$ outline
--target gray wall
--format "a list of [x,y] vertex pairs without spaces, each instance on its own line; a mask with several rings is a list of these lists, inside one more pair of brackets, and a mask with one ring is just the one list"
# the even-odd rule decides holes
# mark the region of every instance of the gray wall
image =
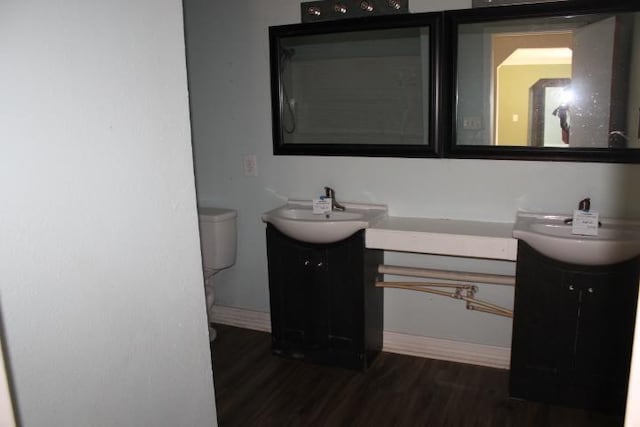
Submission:
[[53,2],[38,0],[19,0],[0,3],[0,95],[0,302],[7,348],[22,426],[212,426],[216,421],[198,235],[188,107],[181,4],[179,0]]
[[[392,215],[494,221],[514,221],[517,209],[569,212],[582,197],[591,196],[593,209],[606,216],[640,217],[640,200],[636,184],[640,179],[640,165],[624,165],[548,162],[429,159],[272,156],[267,26],[299,22],[299,0],[240,0],[225,4],[224,12],[205,0],[185,0],[192,119],[199,204],[235,208],[239,211],[238,264],[215,277],[218,304],[261,311],[269,310],[264,224],[260,220],[261,213],[282,204],[286,198],[310,198],[318,195],[325,184],[334,187],[340,200],[386,203]],[[419,335],[506,346],[510,343],[510,320],[481,313],[466,312],[459,302],[400,290],[385,290],[385,329]],[[425,265],[493,272],[513,272],[513,266],[508,264],[386,253],[387,262]],[[468,0],[415,0],[411,2],[411,12],[471,7]],[[478,297],[510,305],[513,299],[513,288],[482,286]],[[258,161],[258,177],[243,176],[242,157],[254,153]]]

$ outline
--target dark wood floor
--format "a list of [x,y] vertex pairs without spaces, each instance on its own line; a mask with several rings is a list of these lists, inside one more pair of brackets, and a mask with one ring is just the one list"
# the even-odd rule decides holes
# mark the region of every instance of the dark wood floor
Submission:
[[218,336],[212,347],[218,421],[220,426],[489,426],[562,426],[622,426],[622,418],[598,413],[509,399],[507,395],[508,371],[388,353],[382,353],[365,373],[283,359],[270,354],[270,334],[217,324]]

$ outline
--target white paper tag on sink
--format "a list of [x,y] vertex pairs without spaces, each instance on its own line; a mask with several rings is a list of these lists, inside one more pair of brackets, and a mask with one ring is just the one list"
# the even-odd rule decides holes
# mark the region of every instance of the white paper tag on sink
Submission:
[[597,212],[590,211],[574,210],[573,216],[572,229],[572,234],[585,235],[590,235],[594,236],[598,235],[598,226],[599,222],[598,218],[599,216]]
[[324,198],[320,199],[312,199],[313,214],[324,214],[329,213],[331,212],[332,200],[331,198]]

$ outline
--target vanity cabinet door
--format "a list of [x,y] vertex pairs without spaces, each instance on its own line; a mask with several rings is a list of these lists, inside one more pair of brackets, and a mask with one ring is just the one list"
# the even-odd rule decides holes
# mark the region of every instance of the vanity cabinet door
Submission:
[[310,342],[314,341],[316,334],[312,323],[313,317],[308,311],[313,307],[313,290],[315,286],[312,266],[316,264],[317,252],[288,242],[280,234],[267,229],[267,245],[269,254],[278,254],[269,257],[269,280],[272,330],[273,351],[278,354],[285,354],[295,357],[304,357],[304,350]]
[[366,368],[380,350],[382,341],[382,289],[374,287],[377,265],[382,262],[382,251],[369,251],[364,248],[364,230],[342,241],[325,245],[319,245],[300,242],[285,236],[272,226],[267,224],[267,241],[273,353],[280,355],[306,359],[314,362],[360,369]]
[[566,283],[564,272],[529,247],[520,245],[518,251],[512,345],[510,387],[512,396],[544,401],[553,401],[558,397],[553,395],[562,383],[566,383],[572,366],[574,354],[574,342],[577,320],[578,293],[574,286]]
[[585,401],[596,400],[596,406],[623,410],[622,405],[625,401],[629,370],[638,291],[637,277],[638,273],[637,262],[626,263],[608,267],[603,272],[574,274],[573,280],[580,284],[580,292],[579,318],[576,334],[576,355],[574,369],[574,383],[579,386],[577,393],[583,392]]
[[558,262],[542,255],[520,240],[518,247],[510,384],[510,392],[513,397],[621,412],[625,402],[638,291],[638,259],[608,266],[582,266]]

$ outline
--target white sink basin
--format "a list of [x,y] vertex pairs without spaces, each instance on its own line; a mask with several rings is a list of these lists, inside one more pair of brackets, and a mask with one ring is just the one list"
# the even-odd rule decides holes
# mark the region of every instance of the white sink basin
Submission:
[[387,216],[387,207],[382,205],[347,203],[341,203],[346,207],[345,211],[334,211],[327,214],[313,214],[311,201],[299,200],[290,200],[287,204],[262,215],[262,220],[273,225],[282,233],[296,240],[312,243],[332,243],[345,239],[360,230],[368,228],[374,223]]
[[605,265],[625,261],[640,254],[640,222],[604,218],[600,218],[601,225],[596,236],[573,235],[571,225],[565,224],[564,220],[572,215],[546,214],[538,214],[519,212],[513,231],[513,237],[522,240],[541,253],[553,259],[569,263],[587,265]]

